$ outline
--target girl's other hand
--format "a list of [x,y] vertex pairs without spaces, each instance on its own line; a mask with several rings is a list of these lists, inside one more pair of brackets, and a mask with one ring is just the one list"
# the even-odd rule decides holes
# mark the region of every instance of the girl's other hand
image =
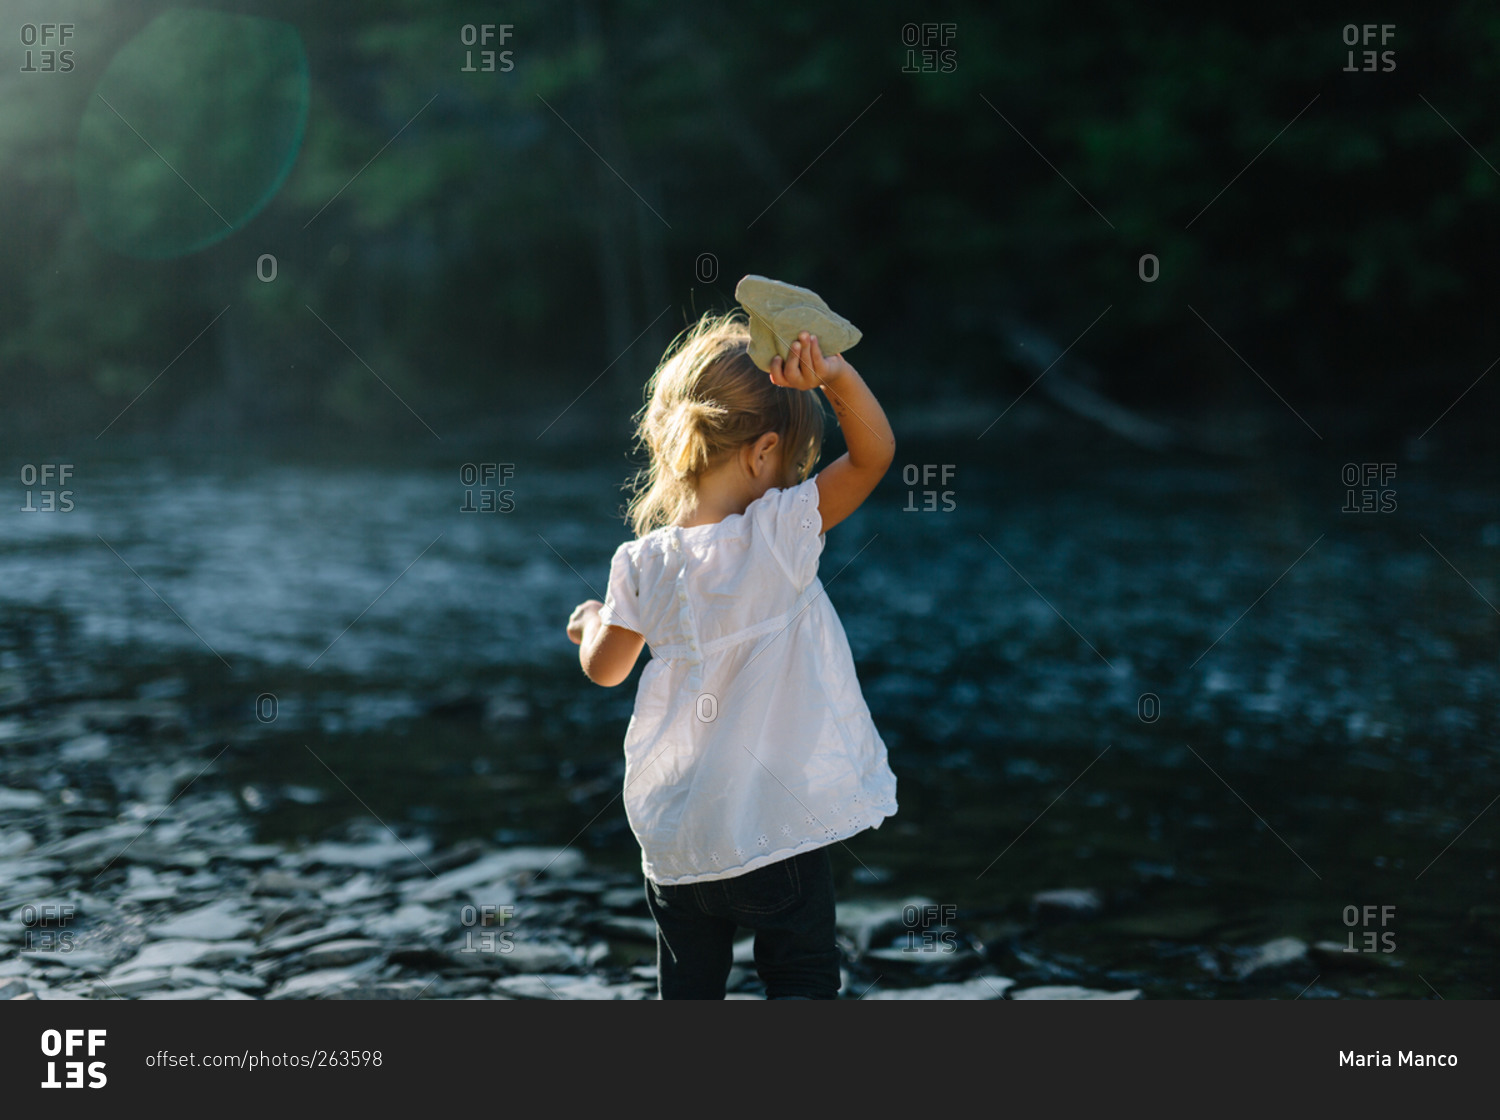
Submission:
[[817,338],[804,331],[792,342],[787,359],[783,361],[780,356],[772,357],[770,377],[774,384],[801,390],[809,390],[836,382],[843,374],[853,368],[839,355],[823,356]]
[[597,617],[597,613],[603,605],[600,601],[591,599],[580,604],[572,613],[568,622],[567,629],[568,636],[574,644],[581,645],[583,640],[585,623],[590,615]]

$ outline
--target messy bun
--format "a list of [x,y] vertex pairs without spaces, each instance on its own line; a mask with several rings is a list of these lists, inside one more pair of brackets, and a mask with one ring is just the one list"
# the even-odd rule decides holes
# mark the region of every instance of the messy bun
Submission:
[[785,449],[786,476],[777,485],[790,485],[808,478],[820,453],[825,419],[817,393],[778,386],[748,358],[749,331],[746,321],[736,313],[721,316],[706,315],[676,339],[646,387],[647,401],[637,416],[637,443],[649,456],[648,465],[637,473],[627,516],[638,537],[675,520],[696,490],[698,478],[727,454],[769,432],[777,432]]

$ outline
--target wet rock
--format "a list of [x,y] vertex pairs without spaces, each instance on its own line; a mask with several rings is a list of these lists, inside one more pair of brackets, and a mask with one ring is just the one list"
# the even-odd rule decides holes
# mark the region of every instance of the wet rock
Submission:
[[280,984],[265,997],[270,1000],[297,998],[321,998],[341,988],[355,986],[370,976],[379,965],[379,961],[371,961],[364,965],[354,967],[325,969],[296,975]]
[[653,919],[624,916],[612,916],[597,922],[597,928],[602,932],[623,939],[647,942],[653,944],[657,941],[657,929]]
[[916,988],[871,990],[858,997],[868,1000],[996,1000],[1005,998],[1005,994],[1015,983],[1010,978],[996,977],[975,977],[960,983],[945,983]]
[[1305,941],[1294,937],[1281,937],[1268,942],[1254,949],[1235,966],[1235,975],[1242,980],[1258,975],[1264,975],[1306,962],[1309,948]]
[[530,848],[516,848],[493,853],[465,866],[413,884],[404,894],[414,902],[433,902],[482,889],[488,903],[498,905],[511,904],[515,899],[515,891],[507,882],[511,877],[523,872],[537,873],[545,870],[548,874],[562,877],[580,869],[584,858],[572,849]]
[[96,732],[80,736],[62,744],[58,749],[58,756],[61,761],[71,763],[80,763],[101,761],[111,754],[111,742],[109,736]]
[[45,804],[46,800],[43,794],[30,790],[22,790],[0,787],[0,810],[35,810],[40,808]]
[[328,992],[323,998],[347,1000],[353,999],[366,1000],[410,1000],[422,998],[424,994],[431,996],[434,985],[432,981],[407,980],[385,980],[358,984]]
[[591,976],[575,976],[553,973],[522,975],[495,980],[494,991],[514,999],[599,1000],[635,1000],[652,998],[655,994],[655,988],[638,982],[612,984]]
[[283,955],[305,949],[323,942],[338,940],[360,930],[360,922],[350,919],[337,919],[322,926],[301,932],[276,937],[263,943],[258,950],[260,955]]
[[205,941],[231,941],[250,930],[253,923],[241,913],[237,902],[230,900],[213,903],[153,925],[148,931],[150,937],[163,940],[183,939]]
[[178,893],[176,888],[165,881],[148,867],[133,865],[127,869],[127,886],[118,899],[124,903],[145,904],[166,901],[176,898]]
[[35,848],[35,841],[32,835],[24,830],[17,829],[0,831],[0,860],[8,860],[21,856]]
[[271,844],[249,844],[232,847],[224,852],[226,858],[242,863],[259,864],[273,861],[285,853],[285,849],[279,845]]
[[1010,991],[1009,998],[1015,1000],[1130,1000],[1142,998],[1142,992],[1138,989],[1111,991],[1068,985],[1048,985]]
[[318,894],[325,881],[319,878],[301,876],[294,873],[274,868],[267,868],[257,875],[251,887],[252,894],[287,897],[302,894]]
[[310,948],[303,954],[301,964],[304,968],[319,970],[353,964],[383,953],[383,946],[377,941],[355,938],[325,942]]
[[516,936],[507,941],[497,943],[505,947],[498,955],[501,962],[512,971],[526,973],[541,973],[562,972],[584,968],[584,954],[574,946],[559,942],[543,942],[528,940]]
[[10,1000],[30,991],[30,987],[25,981],[17,979],[0,981],[0,1000]]
[[385,880],[376,878],[364,872],[360,872],[340,886],[323,890],[320,896],[332,906],[341,906],[384,897],[394,891],[394,887]]
[[747,275],[740,280],[735,291],[736,298],[749,314],[750,331],[749,358],[764,372],[768,372],[773,356],[786,357],[791,343],[803,329],[817,335],[824,354],[838,354],[858,343],[863,335],[852,323],[835,313],[821,297],[809,289],[755,275]]
[[[392,940],[440,936],[459,922],[457,918],[418,903],[408,903],[399,907],[393,913],[377,915],[366,920],[363,928],[369,935]],[[359,928],[357,922],[352,928]]]
[[148,942],[134,958],[122,965],[120,969],[147,968],[167,968],[177,966],[213,965],[229,963],[243,959],[256,951],[253,942],[243,940],[221,941],[175,939]]
[[144,993],[169,987],[173,982],[171,970],[165,967],[135,968],[122,972],[117,970],[99,979],[91,990],[97,999],[112,995],[121,998],[130,998]]
[[1098,892],[1090,888],[1065,888],[1038,892],[1032,896],[1031,903],[1034,910],[1045,916],[1085,917],[1098,913],[1103,907],[1103,902]]
[[911,928],[913,917],[919,923],[935,904],[932,900],[924,897],[913,897],[900,901],[845,901],[837,903],[836,922],[838,928],[852,939],[858,951],[863,953],[869,950],[879,935],[905,928]]
[[78,949],[22,954],[35,957],[37,963],[46,965],[53,968],[85,974],[101,973],[110,969],[115,962],[114,958],[107,954]]
[[224,973],[219,975],[218,982],[227,987],[251,993],[263,992],[269,985],[266,980],[256,975],[245,973]]
[[303,866],[324,865],[335,867],[350,867],[371,870],[384,868],[410,860],[423,858],[431,849],[431,841],[420,836],[405,841],[393,836],[362,843],[351,843],[328,841],[311,846],[301,855]]

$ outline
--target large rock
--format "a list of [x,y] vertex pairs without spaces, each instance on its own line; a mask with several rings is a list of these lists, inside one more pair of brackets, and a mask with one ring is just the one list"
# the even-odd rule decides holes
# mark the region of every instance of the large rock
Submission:
[[484,903],[490,905],[509,905],[515,901],[515,894],[507,880],[521,872],[542,872],[562,878],[582,869],[583,857],[578,852],[568,849],[527,847],[495,852],[466,865],[434,877],[413,881],[405,892],[407,899],[418,902],[433,902],[472,893],[485,895]]
[[859,342],[863,335],[852,323],[832,311],[824,300],[811,290],[757,275],[747,275],[740,280],[734,294],[749,315],[750,332],[749,357],[761,371],[769,372],[772,357],[786,358],[792,342],[803,329],[817,336],[821,350],[826,356],[842,353]]

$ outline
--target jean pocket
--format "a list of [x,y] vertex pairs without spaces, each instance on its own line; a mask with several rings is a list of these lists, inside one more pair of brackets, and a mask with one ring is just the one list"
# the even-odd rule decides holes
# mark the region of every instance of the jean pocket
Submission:
[[800,871],[795,859],[786,859],[725,881],[726,900],[735,911],[751,915],[766,915],[779,913],[797,905],[802,892]]

